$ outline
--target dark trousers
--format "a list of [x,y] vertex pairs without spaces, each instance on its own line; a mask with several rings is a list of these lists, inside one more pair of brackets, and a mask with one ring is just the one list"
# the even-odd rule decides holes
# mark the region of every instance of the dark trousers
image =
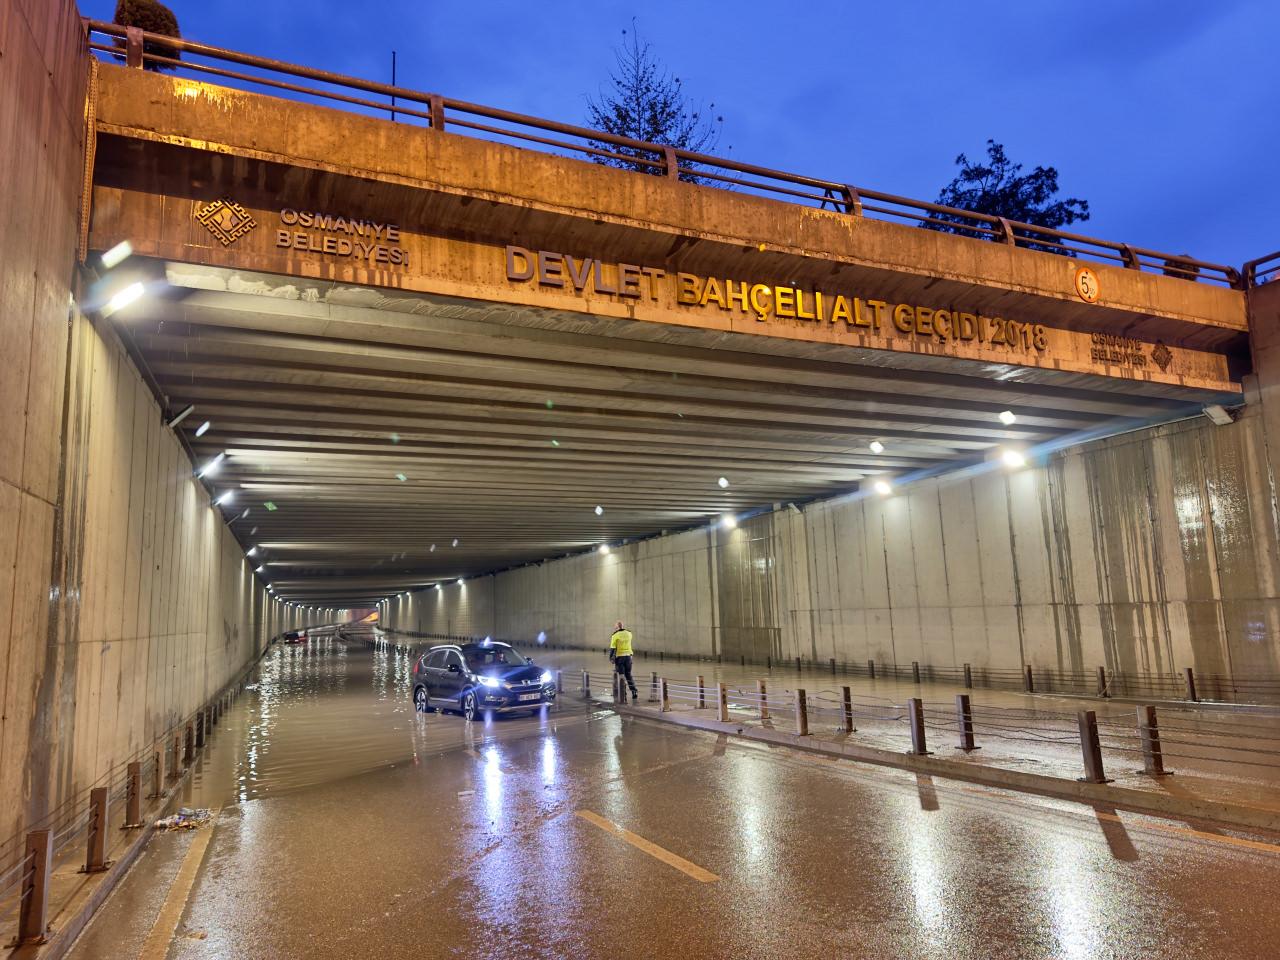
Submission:
[[632,676],[632,665],[633,657],[629,655],[625,656],[617,656],[615,659],[615,669],[618,674],[624,677],[633,697],[637,695],[637,688]]

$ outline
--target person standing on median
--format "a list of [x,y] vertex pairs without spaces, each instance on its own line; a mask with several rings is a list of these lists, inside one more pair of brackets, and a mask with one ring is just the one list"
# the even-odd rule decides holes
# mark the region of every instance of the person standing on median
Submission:
[[622,621],[618,619],[615,623],[615,629],[611,637],[609,652],[610,661],[614,662],[616,673],[624,677],[632,695],[633,701],[638,695],[638,691],[632,675],[633,649],[633,634],[625,628]]

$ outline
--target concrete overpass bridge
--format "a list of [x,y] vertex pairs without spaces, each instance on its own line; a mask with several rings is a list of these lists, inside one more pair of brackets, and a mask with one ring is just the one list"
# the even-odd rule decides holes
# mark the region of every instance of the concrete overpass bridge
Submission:
[[[82,794],[206,714],[281,631],[372,611],[403,640],[459,635],[595,650],[620,616],[651,651],[728,663],[919,664],[941,676],[969,665],[994,682],[1032,672],[1065,692],[1099,668],[1134,691],[1167,691],[1190,666],[1219,699],[1254,700],[1280,677],[1280,547],[1274,501],[1276,256],[1234,266],[975,215],[830,180],[680,151],[227,50],[84,22],[64,3],[0,17],[16,97],[0,106],[15,175],[5,248],[4,334],[17,363],[3,385],[0,435],[17,455],[0,463],[4,728],[0,836],[20,839],[37,822],[71,831]],[[383,649],[370,674],[391,689],[409,670],[408,652]],[[444,741],[414,740],[414,762]]]
[[[196,406],[181,428],[198,464],[226,454],[216,486],[252,508],[238,536],[266,553],[264,576],[289,600],[374,604],[390,595],[792,502],[804,502],[981,462],[1007,448],[1030,454],[1239,402],[1248,365],[1246,296],[1234,270],[1195,262],[1182,280],[1169,255],[999,223],[827,182],[714,160],[667,156],[659,146],[610,143],[605,135],[400,90],[396,121],[303,100],[300,84],[389,108],[388,88],[192,46],[185,62],[231,73],[180,77],[100,62],[92,106],[96,139],[88,251],[95,256],[127,241],[135,257],[103,280],[103,293],[137,274],[151,294],[116,321],[169,413]],[[972,238],[914,228],[960,216]],[[588,162],[626,156],[636,171]]]

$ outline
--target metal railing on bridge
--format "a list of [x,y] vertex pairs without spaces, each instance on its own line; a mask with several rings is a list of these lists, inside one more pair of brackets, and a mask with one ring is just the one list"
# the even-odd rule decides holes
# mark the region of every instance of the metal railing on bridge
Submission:
[[1208,282],[1238,288],[1273,275],[1280,263],[1261,273],[1200,260],[1185,254],[1172,254],[862,188],[847,183],[792,173],[512,112],[425,92],[324,71],[187,40],[181,40],[97,20],[85,20],[90,49],[103,58],[138,68],[168,69],[229,86],[259,88],[289,97],[323,102],[400,121],[562,155],[581,157],[633,171],[750,193],[859,216],[917,225],[1020,247],[1114,263],[1130,269],[1159,273],[1193,282]]

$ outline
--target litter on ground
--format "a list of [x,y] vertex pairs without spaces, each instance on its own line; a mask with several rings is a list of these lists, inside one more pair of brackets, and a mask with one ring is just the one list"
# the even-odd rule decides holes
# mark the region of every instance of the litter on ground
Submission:
[[207,808],[194,809],[183,807],[176,814],[157,820],[155,824],[156,828],[161,830],[196,829],[207,824],[212,818],[211,811]]

